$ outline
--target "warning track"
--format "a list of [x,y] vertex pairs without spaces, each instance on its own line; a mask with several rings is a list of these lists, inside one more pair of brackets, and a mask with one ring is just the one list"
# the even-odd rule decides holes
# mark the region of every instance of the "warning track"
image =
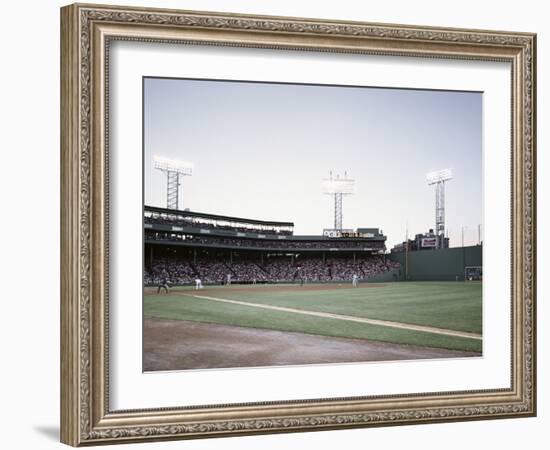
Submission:
[[415,331],[478,340],[482,340],[482,336],[475,333],[426,326],[399,322],[338,314],[300,309],[278,306],[248,302],[217,297],[195,294],[185,293],[180,295],[182,295],[199,299],[237,305],[264,309],[298,314],[344,321],[362,323],[379,326]]

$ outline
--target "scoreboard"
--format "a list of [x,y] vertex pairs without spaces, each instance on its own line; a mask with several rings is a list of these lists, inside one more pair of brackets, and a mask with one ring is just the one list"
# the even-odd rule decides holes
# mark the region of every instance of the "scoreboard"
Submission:
[[330,238],[374,238],[376,234],[369,232],[361,232],[351,229],[343,229],[339,230],[335,229],[323,229],[323,236]]

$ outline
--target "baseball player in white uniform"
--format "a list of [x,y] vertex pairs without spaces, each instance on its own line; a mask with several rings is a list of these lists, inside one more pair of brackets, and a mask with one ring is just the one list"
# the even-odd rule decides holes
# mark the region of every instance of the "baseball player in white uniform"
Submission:
[[200,278],[196,278],[195,281],[195,290],[198,290],[203,288],[202,282]]

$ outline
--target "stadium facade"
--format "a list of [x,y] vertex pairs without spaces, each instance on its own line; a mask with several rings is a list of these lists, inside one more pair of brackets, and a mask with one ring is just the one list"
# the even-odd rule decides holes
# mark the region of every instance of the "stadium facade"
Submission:
[[420,251],[438,249],[444,249],[449,248],[449,238],[441,234],[439,235],[435,234],[433,228],[428,231],[429,232],[416,234],[414,239],[409,239],[400,243],[395,245],[391,250],[391,253],[396,253],[408,251]]
[[146,285],[155,284],[164,277],[174,284],[192,284],[197,277],[204,283],[218,283],[314,282],[351,281],[354,275],[361,280],[367,280],[397,268],[400,264],[386,258],[386,236],[377,228],[359,228],[355,230],[324,230],[323,235],[295,235],[293,222],[268,221],[145,206],[144,211],[144,280]]

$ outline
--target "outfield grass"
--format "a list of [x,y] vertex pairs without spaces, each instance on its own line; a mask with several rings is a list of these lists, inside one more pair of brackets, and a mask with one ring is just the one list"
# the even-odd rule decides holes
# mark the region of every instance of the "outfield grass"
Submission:
[[[404,283],[389,283],[370,288],[351,289],[334,285],[334,289],[316,290],[298,287],[291,291],[270,286],[246,289],[241,286],[209,289],[207,295],[221,298],[308,310],[385,320],[477,333],[481,333],[481,283],[435,282],[408,282]],[[305,315],[209,301],[178,294],[193,293],[187,288],[174,288],[170,295],[144,294],[144,315],[148,317],[187,320],[258,328],[300,332],[330,336],[357,338],[451,349],[481,352],[481,341],[472,339],[344,321]]]

